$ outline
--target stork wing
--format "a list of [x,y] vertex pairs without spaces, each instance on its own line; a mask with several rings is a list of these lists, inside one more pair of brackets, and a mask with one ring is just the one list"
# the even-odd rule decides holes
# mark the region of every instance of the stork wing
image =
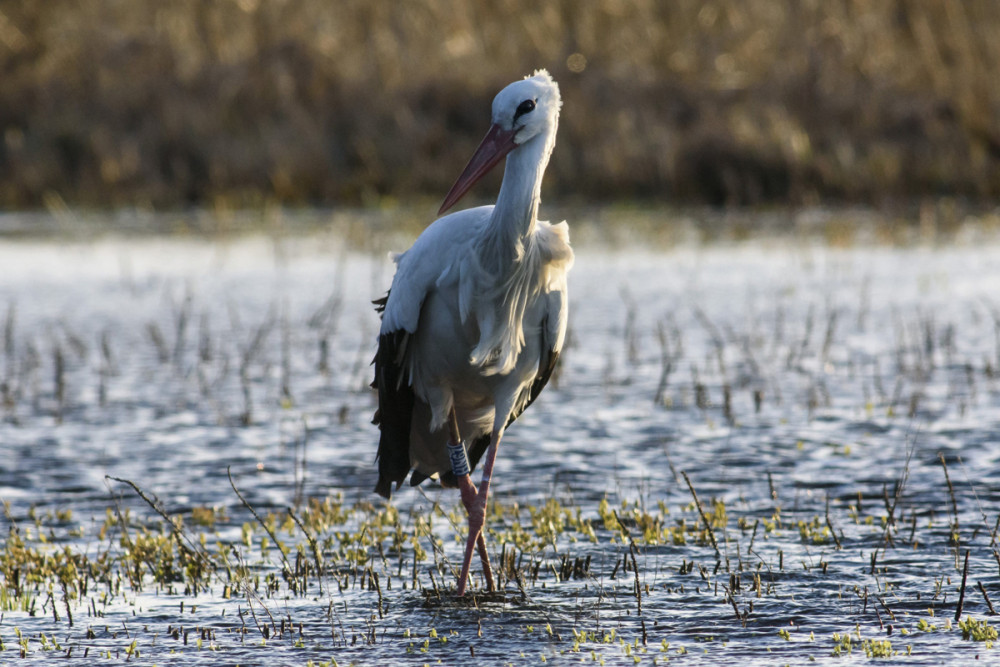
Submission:
[[372,420],[381,430],[377,455],[379,478],[375,490],[384,497],[390,498],[393,484],[402,482],[410,470],[410,433],[415,398],[406,364],[407,347],[411,336],[419,326],[422,306],[429,291],[457,275],[456,263],[465,256],[464,248],[488,219],[492,207],[479,207],[457,212],[437,220],[424,231],[409,250],[396,256],[397,269],[389,293],[374,302],[382,318],[377,351],[374,359],[375,379],[372,384],[378,391],[379,407]]
[[[379,405],[372,422],[380,427],[380,439],[376,457],[379,465],[379,478],[374,491],[386,498],[391,497],[392,485],[403,481],[410,470],[409,437],[414,398],[413,390],[404,374],[402,362],[410,334],[404,330],[380,333],[377,352],[373,361],[375,368],[375,377],[372,386],[378,390]],[[375,302],[377,311],[383,314],[388,298],[388,294]]]
[[527,399],[514,409],[507,423],[507,427],[536,399],[551,377],[561,352],[565,339],[568,321],[567,292],[565,285],[561,285],[560,289],[552,290],[545,295],[547,308],[542,330],[543,343],[542,348],[542,354],[537,374],[528,391]]
[[[551,378],[560,356],[562,347],[565,340],[568,319],[567,292],[565,284],[559,289],[554,290],[545,295],[546,303],[546,313],[541,332],[543,340],[542,353],[537,373],[533,381],[515,407],[508,419],[505,428],[509,427],[539,395]],[[472,442],[468,449],[468,455],[473,470],[489,445],[491,434],[485,434]]]

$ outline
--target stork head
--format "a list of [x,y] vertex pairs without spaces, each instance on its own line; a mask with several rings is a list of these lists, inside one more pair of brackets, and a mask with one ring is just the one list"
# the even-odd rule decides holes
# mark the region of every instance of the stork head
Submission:
[[546,70],[538,70],[532,76],[510,84],[498,93],[493,102],[492,109],[492,117],[493,125],[513,134],[513,143],[518,147],[556,124],[561,104],[561,99],[558,87]]
[[452,187],[439,210],[439,216],[450,208],[479,180],[509,153],[534,139],[545,141],[554,134],[561,105],[561,99],[558,86],[546,70],[537,70],[533,75],[510,84],[500,91],[494,99],[492,107],[492,125],[463,172]]

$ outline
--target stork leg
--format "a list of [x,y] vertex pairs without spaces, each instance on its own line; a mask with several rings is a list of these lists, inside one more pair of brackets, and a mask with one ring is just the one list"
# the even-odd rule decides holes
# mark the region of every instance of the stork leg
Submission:
[[[456,474],[462,501],[469,515],[469,531],[462,569],[458,585],[458,596],[464,595],[471,565],[472,551],[474,547],[478,548],[489,592],[495,591],[495,585],[483,531],[485,520],[485,498],[480,502],[480,494],[470,477],[467,461],[463,470],[454,470],[456,466],[453,461],[453,469]],[[462,447],[462,457],[465,456],[455,413],[453,408],[450,419],[451,442],[448,447]]]
[[469,531],[458,588],[458,596],[464,595],[470,569],[473,549],[478,546],[489,591],[495,591],[495,585],[491,567],[485,545],[483,531],[492,471],[502,433],[501,429],[494,432],[486,455],[481,484],[477,490],[468,475],[465,475],[465,481],[460,483],[462,498],[469,515]]

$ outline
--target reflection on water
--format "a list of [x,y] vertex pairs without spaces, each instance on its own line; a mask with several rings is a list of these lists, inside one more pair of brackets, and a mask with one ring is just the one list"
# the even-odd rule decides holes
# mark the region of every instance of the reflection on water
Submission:
[[[571,335],[558,379],[506,436],[495,474],[497,499],[509,511],[500,528],[552,497],[596,524],[598,541],[559,539],[533,556],[542,564],[523,596],[511,580],[506,599],[474,609],[395,585],[378,607],[370,590],[336,585],[271,605],[303,627],[304,645],[238,637],[247,602],[212,589],[186,596],[187,618],[167,590],[124,596],[106,603],[97,619],[80,603],[72,629],[49,609],[7,610],[0,631],[8,655],[17,650],[13,626],[34,637],[35,656],[44,656],[38,632],[86,648],[87,626],[142,625],[143,657],[158,664],[216,664],[217,656],[150,639],[180,625],[213,627],[225,662],[330,660],[378,663],[409,647],[414,664],[472,659],[534,664],[540,655],[600,656],[611,662],[676,658],[699,664],[751,657],[792,661],[831,656],[834,632],[891,641],[894,649],[927,664],[968,658],[985,648],[944,625],[954,615],[965,548],[971,552],[964,613],[985,616],[988,595],[1000,599],[992,536],[1000,507],[1000,301],[1000,251],[994,246],[835,249],[815,243],[774,240],[730,245],[603,249],[582,242],[571,278]],[[370,303],[389,283],[392,268],[385,256],[347,250],[336,235],[318,233],[288,238],[109,238],[91,242],[11,241],[0,244],[0,495],[7,506],[6,530],[32,528],[31,517],[71,509],[73,520],[51,524],[53,540],[81,553],[93,552],[107,508],[130,509],[135,521],[160,521],[145,501],[105,475],[132,480],[173,515],[217,507],[225,517],[214,528],[221,542],[239,544],[242,524],[254,521],[229,484],[228,470],[247,501],[261,513],[340,493],[345,504],[381,502],[375,496],[373,397],[367,387],[377,319]],[[636,609],[628,545],[600,519],[605,498],[625,522],[636,505],[671,522],[699,523],[686,473],[706,510],[725,504],[717,524],[721,566],[709,544],[643,541],[633,522],[642,608]],[[405,488],[393,498],[402,516],[453,508],[458,498],[429,486],[423,493]],[[440,518],[433,526],[449,561],[459,560],[454,526]],[[588,577],[557,576],[562,556],[591,557]],[[886,627],[915,628],[933,607],[938,632],[889,635]],[[432,627],[452,640],[423,645]],[[374,627],[372,646],[357,639]],[[881,523],[894,518],[888,543]],[[395,560],[381,576],[398,576]]]

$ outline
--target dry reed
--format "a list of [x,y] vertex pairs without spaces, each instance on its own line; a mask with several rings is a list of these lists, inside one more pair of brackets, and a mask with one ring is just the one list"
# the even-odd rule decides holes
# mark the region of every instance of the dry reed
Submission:
[[537,67],[548,67],[561,84],[565,101],[560,140],[550,171],[546,194],[564,199],[664,199],[729,204],[839,200],[877,202],[914,197],[959,196],[986,201],[1000,194],[1000,89],[994,83],[1000,59],[1000,5],[988,0],[918,2],[722,0],[558,2],[469,3],[435,0],[401,4],[384,0],[193,1],[11,0],[0,8],[0,201],[3,207],[127,206],[252,206],[274,201],[290,204],[379,204],[443,192],[486,127],[490,99],[500,85]]

